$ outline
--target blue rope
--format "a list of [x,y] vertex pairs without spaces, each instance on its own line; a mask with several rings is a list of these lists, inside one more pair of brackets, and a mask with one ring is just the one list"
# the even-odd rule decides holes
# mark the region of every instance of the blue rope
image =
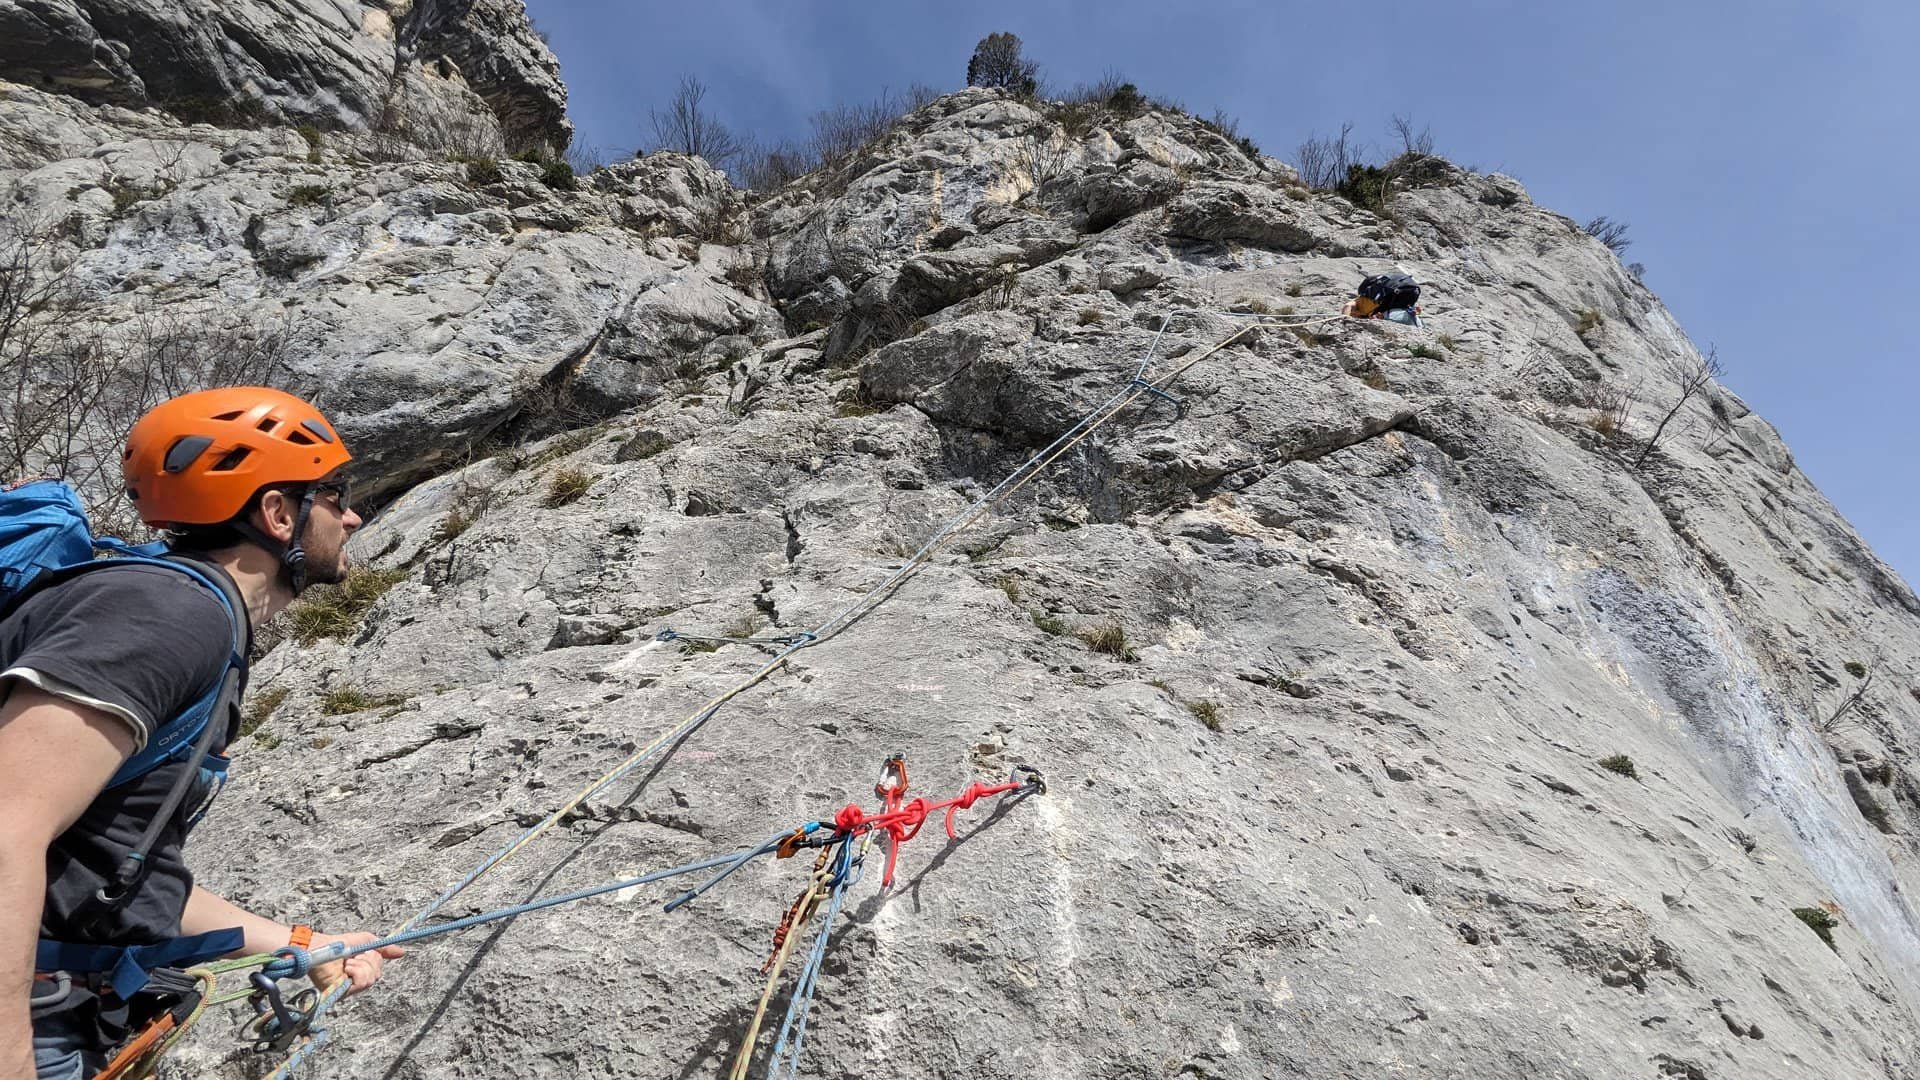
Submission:
[[[278,979],[295,977],[294,962],[301,957],[315,964],[325,964],[395,945],[402,945],[548,908],[719,866],[728,866],[728,874],[752,858],[772,851],[793,832],[786,829],[764,843],[743,853],[737,852],[526,902],[427,927],[402,931],[366,944],[350,946],[337,942],[309,950],[287,949],[261,969],[270,977]],[[300,957],[288,957],[286,953],[299,953]]]
[[[329,1034],[326,1028],[311,1029],[308,1039],[295,1051],[269,1076],[267,1080],[285,1080],[293,1074],[294,1070],[325,1043]],[[342,992],[336,988],[336,992],[331,993],[316,1006],[313,1016],[314,1021],[318,1019],[321,1011],[337,1000]]]
[[[776,835],[760,847],[743,852],[718,873],[706,881],[675,898],[664,905],[664,911],[671,912],[687,904],[713,887],[756,857],[778,849],[793,833],[789,832]],[[799,830],[809,836],[827,826],[821,822],[809,822]]]
[[711,642],[733,644],[776,645],[783,646],[814,637],[811,633],[803,632],[781,637],[741,637],[689,634],[669,628],[663,628],[654,635],[654,640],[661,642],[683,641],[696,642]]
[[[947,523],[881,583],[810,631],[801,632],[784,641],[743,639],[756,644],[778,644],[782,646],[767,666],[769,670],[801,650],[828,640],[868,613],[950,536],[973,521],[1003,493],[1038,470],[1091,426],[1144,391],[1174,400],[1145,377],[1174,315],[1187,312],[1165,312],[1154,336],[1131,379]],[[554,825],[565,812],[564,806],[504,845],[408,920],[399,933],[354,953],[468,926],[597,894],[591,890],[430,928],[424,933],[416,932],[421,924],[534,835]],[[653,758],[659,750],[676,746],[724,707],[724,700],[700,711],[671,731],[655,748],[616,769],[571,804],[576,805],[602,792]],[[763,845],[744,859],[736,855],[659,873],[664,876],[731,863],[721,874],[672,903],[681,906],[767,848]],[[281,1080],[318,1045],[319,1031],[269,1079]],[[343,981],[315,1007],[316,1020],[346,989]],[[837,912],[848,881],[844,871],[835,887],[833,909]],[[809,999],[818,974],[818,965],[810,954],[807,982]],[[662,642],[694,637],[664,628],[655,638]],[[598,890],[616,889],[660,878],[650,876]],[[799,1036],[804,1037],[805,1010],[800,1011]],[[824,932],[814,955],[824,957]],[[795,1008],[790,1002],[789,1020]],[[329,962],[334,956],[314,962]]]
[[[835,635],[861,617],[886,595],[891,587],[917,570],[922,560],[954,533],[975,518],[1004,491],[1046,461],[1052,453],[1072,440],[1114,406],[1137,395],[1141,390],[1179,402],[1144,379],[1172,317],[1170,313],[1162,315],[1161,323],[1132,378],[1049,444],[1033,455],[935,533],[896,571],[867,593],[808,632],[797,634],[793,640],[801,648],[811,647]],[[656,638],[666,640],[688,636],[672,630],[663,630]],[[703,640],[729,640],[710,637]]]
[[[795,634],[773,659],[776,663],[827,639],[861,617],[884,597],[889,589],[917,569],[921,559],[980,512],[1000,494],[1116,404],[1139,393],[1135,383],[1140,382],[1155,355],[1172,316],[1166,313],[1131,381],[1116,392],[993,487],[926,541],[913,556],[878,586],[813,629]],[[531,837],[554,824],[564,811],[557,811],[509,841],[413,916],[401,929],[410,930],[418,926]],[[609,775],[577,800],[582,802],[600,793],[650,760],[658,749],[640,756]],[[703,710],[682,724],[660,743],[659,750],[674,745],[704,724],[724,703]],[[668,628],[656,633],[656,640],[669,641],[689,636]]]
[[[758,847],[549,897],[419,929],[408,929],[364,945],[349,947],[337,941],[313,950],[291,946],[276,953],[276,958],[261,969],[269,978],[286,979],[304,975],[310,966],[335,962],[393,945],[406,944],[539,910],[718,866],[728,866],[722,877],[756,857],[774,850],[793,832],[789,830],[777,834]],[[280,1065],[267,1080],[285,1080],[326,1040],[325,1028],[312,1028],[308,1039]],[[313,1008],[309,1024],[316,1023],[350,988],[345,979],[330,990]]]
[[[515,850],[528,838],[550,827],[565,812],[563,808],[524,830],[418,912],[402,926],[402,931],[409,931],[418,926]],[[635,758],[607,775],[603,780],[574,801],[574,805],[582,803],[610,787],[664,750],[677,744],[700,727],[723,706],[723,702],[708,707],[682,723],[653,749]],[[777,655],[774,662],[782,660],[804,647],[806,643],[794,643]]]
[[[807,1022],[834,924],[841,909],[846,892],[863,877],[865,858],[855,858],[852,837],[841,841],[840,861],[827,911],[795,986],[775,1045],[768,1080],[780,1080],[784,1069],[786,1077],[795,1077],[802,1054]],[[791,1050],[787,1045],[791,1036]]]
[[1172,403],[1178,409],[1183,408],[1183,402],[1178,398],[1154,385],[1144,378],[1137,377],[1128,385],[1144,391],[1150,395]]

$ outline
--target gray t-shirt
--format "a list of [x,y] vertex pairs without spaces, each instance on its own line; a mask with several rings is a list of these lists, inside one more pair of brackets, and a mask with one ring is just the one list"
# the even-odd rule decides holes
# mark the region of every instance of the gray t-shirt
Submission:
[[[16,679],[120,718],[130,726],[139,744],[198,699],[224,670],[232,645],[226,609],[209,589],[179,571],[135,565],[93,569],[35,592],[0,621],[0,695],[10,694]],[[191,792],[149,856],[146,882],[98,934],[86,934],[80,923],[90,897],[108,880],[159,809],[182,770],[198,769],[198,762],[176,761],[99,794],[81,818],[49,846],[41,934],[45,938],[99,944],[139,944],[175,937],[193,879],[181,856],[189,818],[207,792]],[[222,752],[233,731],[216,734],[214,752]],[[215,574],[225,573],[209,563],[195,562],[198,569]]]

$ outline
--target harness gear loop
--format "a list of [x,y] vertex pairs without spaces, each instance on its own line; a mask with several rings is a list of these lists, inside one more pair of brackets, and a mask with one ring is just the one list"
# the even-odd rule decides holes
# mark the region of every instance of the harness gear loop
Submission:
[[135,1037],[123,1046],[92,1080],[135,1080],[151,1076],[161,1057],[200,1010],[203,999],[201,992],[197,990],[185,996],[169,1010],[148,1023]]

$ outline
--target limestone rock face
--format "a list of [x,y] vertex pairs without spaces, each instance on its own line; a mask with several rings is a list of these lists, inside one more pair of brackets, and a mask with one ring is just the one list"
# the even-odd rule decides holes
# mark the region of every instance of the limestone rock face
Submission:
[[195,126],[13,87],[0,100],[0,158],[17,166],[10,179],[22,223],[39,223],[70,281],[94,299],[93,311],[129,324],[154,307],[223,327],[286,326],[295,338],[291,373],[337,413],[376,494],[467,459],[477,444],[549,421],[553,381],[578,380],[581,400],[596,416],[652,399],[681,358],[678,349],[728,335],[765,341],[780,335],[778,314],[725,280],[740,256],[684,236],[700,221],[737,210],[739,197],[705,161],[667,156],[608,169],[607,188],[564,193],[542,183],[538,164],[416,161],[369,165],[323,136],[317,148],[291,131],[238,132]]
[[458,126],[478,140],[505,138],[512,145],[564,148],[571,133],[556,59],[530,26],[521,0],[355,0],[346,3],[183,0],[0,0],[0,79],[125,105],[156,104],[191,116],[261,116],[354,130],[388,127]]
[[[1661,302],[1570,220],[1534,205],[1516,182],[1432,163],[1377,214],[1301,188],[1290,171],[1177,114],[1077,115],[972,89],[930,104],[838,170],[748,198],[699,160],[656,154],[556,191],[533,164],[369,161],[344,139],[314,147],[289,129],[234,132],[12,85],[0,89],[0,196],[53,230],[51,250],[109,327],[159,307],[211,320],[292,319],[291,366],[332,408],[378,498],[351,551],[397,580],[347,634],[278,644],[253,670],[259,727],[235,745],[233,780],[191,851],[205,883],[265,912],[335,930],[390,928],[583,786],[767,664],[765,645],[676,649],[658,632],[786,638],[862,602],[944,525],[1103,402],[1133,399],[949,543],[868,615],[792,657],[657,761],[583,805],[448,907],[455,916],[728,852],[872,797],[882,758],[904,753],[918,794],[940,799],[1027,762],[1046,770],[1048,793],[1001,809],[982,804],[905,845],[892,891],[870,864],[829,946],[803,1075],[1316,1077],[1911,1077],[1919,1070],[1920,603],[1799,471],[1775,430],[1715,383],[1647,445],[1697,353]],[[418,945],[381,989],[340,1007],[318,1068],[345,1077],[722,1076],[762,989],[757,971],[808,870],[805,859],[757,863],[672,915],[657,885]],[[1361,277],[1402,265],[1423,283],[1423,329],[1337,317]],[[182,1052],[195,1075],[257,1075],[213,1021]]]

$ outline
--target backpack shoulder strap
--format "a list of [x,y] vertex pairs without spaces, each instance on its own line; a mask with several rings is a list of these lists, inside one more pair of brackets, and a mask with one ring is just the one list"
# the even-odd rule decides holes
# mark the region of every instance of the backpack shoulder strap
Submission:
[[[190,706],[149,734],[147,745],[128,759],[109,782],[108,788],[127,783],[176,758],[186,746],[195,766],[206,762],[224,725],[215,721],[238,709],[240,678],[246,656],[248,631],[243,597],[225,575],[200,568],[184,557],[117,545],[115,549],[129,552],[124,559],[101,562],[106,566],[131,562],[167,567],[188,575],[215,593],[228,617],[230,653],[218,677]],[[197,766],[180,770],[159,810],[151,817],[135,845],[124,856],[112,879],[95,893],[91,923],[100,926],[108,915],[119,909],[144,880],[149,855],[202,771]]]
[[[225,575],[203,569],[187,558],[153,553],[145,549],[128,549],[130,553],[120,559],[104,560],[94,565],[109,567],[131,563],[163,567],[187,575],[212,592],[220,602],[228,620],[230,652],[219,676],[183,711],[159,724],[150,734],[146,745],[122,764],[109,783],[109,787],[122,785],[179,756],[183,750],[196,743],[212,719],[223,714],[222,705],[237,705],[239,676],[245,661],[248,632],[243,598]],[[205,757],[204,750],[195,757]]]

